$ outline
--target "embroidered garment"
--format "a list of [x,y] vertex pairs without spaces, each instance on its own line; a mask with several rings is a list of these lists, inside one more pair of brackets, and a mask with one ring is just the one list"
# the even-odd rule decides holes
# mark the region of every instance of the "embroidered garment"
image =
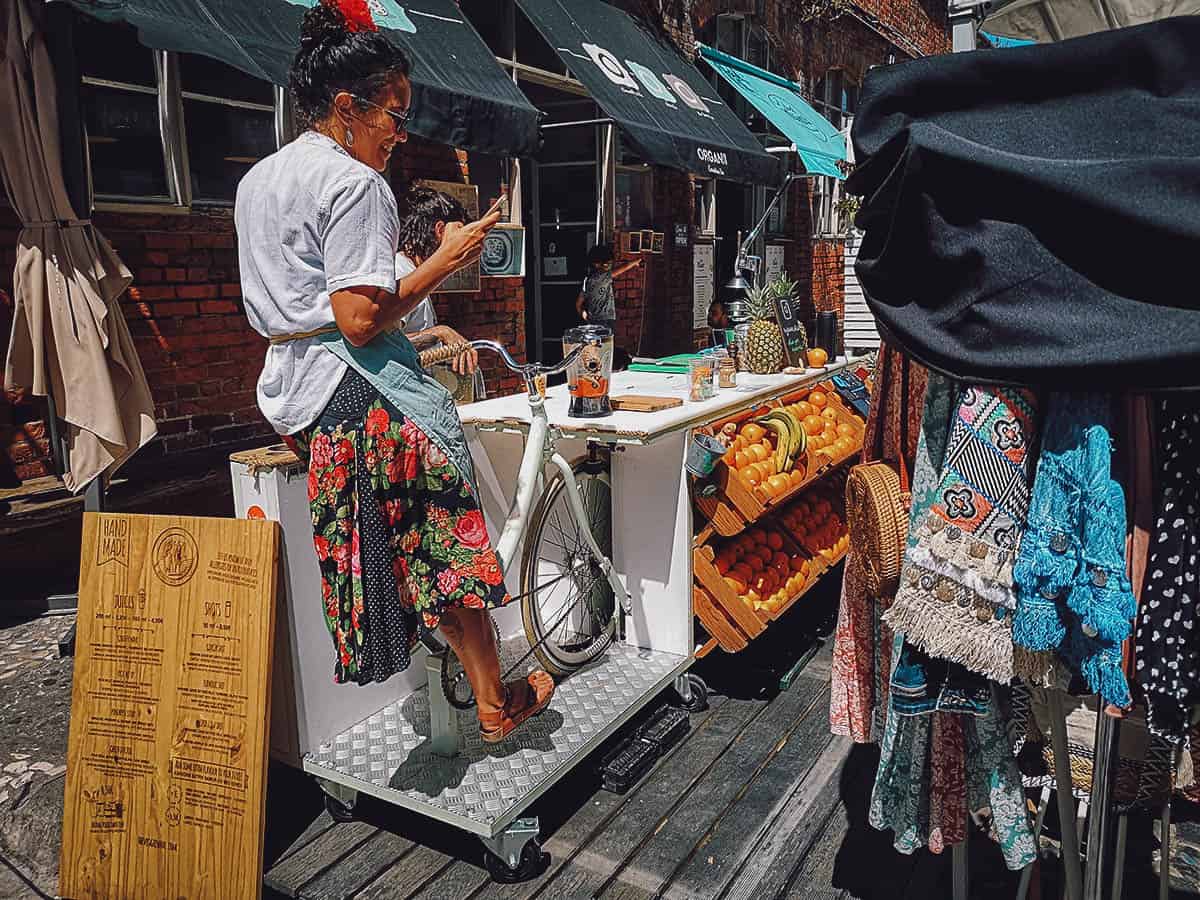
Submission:
[[[905,854],[927,846],[934,851],[965,839],[967,814],[965,759],[961,724],[950,714],[936,712],[930,716],[905,716],[897,714],[894,696],[889,698],[886,717],[880,728],[881,759],[871,797],[870,822],[875,828],[894,831],[894,847]],[[910,521],[927,513],[936,495],[938,469],[946,447],[956,388],[952,381],[933,373],[929,374],[913,469]],[[903,636],[898,634],[892,645],[892,658],[898,662],[905,648]],[[914,539],[910,528],[909,546]]]
[[1136,636],[1136,676],[1146,695],[1149,730],[1177,744],[1183,743],[1187,734],[1189,714],[1200,693],[1200,639],[1196,626],[1200,548],[1200,469],[1196,462],[1196,449],[1200,444],[1200,395],[1180,394],[1159,399],[1156,410],[1160,464],[1159,478],[1160,500]]
[[[1041,448],[1027,524],[1013,572],[1019,601],[1013,627],[1013,642],[1032,651],[1054,651],[1073,671],[1082,674],[1091,692],[1099,693],[1106,702],[1125,708],[1132,702],[1122,668],[1122,642],[1128,636],[1136,606],[1127,574],[1125,557],[1126,513],[1123,489],[1111,476],[1112,443],[1109,432],[1112,416],[1111,398],[1103,393],[1052,393],[1047,401]],[[1040,681],[1047,672],[1028,671],[1021,673]]]
[[1008,740],[1005,722],[999,711],[999,704],[993,700],[989,715],[981,717],[961,717],[965,742],[968,802],[972,814],[977,817],[990,817],[991,829],[1000,847],[1007,867],[1014,871],[1025,867],[1037,857],[1037,850],[1029,819],[1020,771]]
[[889,625],[932,656],[950,660],[1004,684],[1015,674],[1010,625],[1016,602],[1011,570],[1028,509],[1036,422],[1036,401],[1031,391],[974,385],[961,390],[933,504],[926,515],[914,523],[915,542],[908,551],[896,601],[884,616]]
[[[889,675],[891,671],[892,633],[879,619],[890,598],[869,597],[853,539],[845,562],[837,628],[835,632],[831,678],[830,730],[860,743],[880,740],[886,715]],[[902,461],[911,471],[918,441],[927,380],[926,369],[886,343],[881,346],[874,369],[872,402],[865,431],[867,437],[862,458],[864,462],[880,460]]]
[[990,702],[990,689],[985,679],[956,664],[930,658],[916,646],[905,643],[893,674],[891,685],[892,707],[899,716],[926,715],[935,711],[986,716]]
[[324,412],[312,428],[293,436],[290,443],[308,466],[308,491],[326,620],[335,648],[334,681],[363,684],[382,681],[407,668],[420,625],[434,630],[445,607],[496,608],[510,601],[474,490],[455,463],[430,437],[353,369],[346,372]]

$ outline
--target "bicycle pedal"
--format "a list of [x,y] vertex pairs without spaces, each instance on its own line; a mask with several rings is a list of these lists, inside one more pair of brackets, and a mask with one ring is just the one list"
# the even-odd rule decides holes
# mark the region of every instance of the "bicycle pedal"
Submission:
[[602,764],[600,772],[603,788],[613,793],[624,794],[650,769],[661,754],[659,748],[653,743],[638,736],[629,740],[606,758]]

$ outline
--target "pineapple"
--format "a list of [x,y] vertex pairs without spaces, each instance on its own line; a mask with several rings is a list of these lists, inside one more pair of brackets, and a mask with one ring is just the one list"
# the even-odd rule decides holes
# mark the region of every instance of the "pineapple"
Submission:
[[779,281],[754,287],[747,294],[747,309],[751,322],[744,341],[745,345],[743,351],[746,367],[751,373],[766,374],[780,372],[785,360],[783,334],[775,319],[774,298],[779,287]]

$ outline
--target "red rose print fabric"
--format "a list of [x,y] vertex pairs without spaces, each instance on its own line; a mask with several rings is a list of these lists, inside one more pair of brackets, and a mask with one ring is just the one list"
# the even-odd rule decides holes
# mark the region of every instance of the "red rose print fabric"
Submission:
[[314,547],[322,577],[322,603],[335,650],[334,681],[364,684],[384,680],[407,667],[420,628],[437,629],[442,612],[449,607],[493,609],[509,602],[498,560],[491,546],[484,519],[470,486],[444,452],[418,427],[377,393],[367,381],[350,369],[316,426],[288,441],[308,466],[308,490],[314,533]]

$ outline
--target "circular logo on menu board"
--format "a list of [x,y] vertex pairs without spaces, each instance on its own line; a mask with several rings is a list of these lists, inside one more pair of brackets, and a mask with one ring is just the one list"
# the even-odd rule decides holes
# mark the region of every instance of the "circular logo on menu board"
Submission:
[[195,573],[198,563],[198,549],[194,538],[187,532],[179,528],[169,528],[160,535],[153,546],[151,557],[153,571],[160,581],[167,585],[177,587],[187,583]]

